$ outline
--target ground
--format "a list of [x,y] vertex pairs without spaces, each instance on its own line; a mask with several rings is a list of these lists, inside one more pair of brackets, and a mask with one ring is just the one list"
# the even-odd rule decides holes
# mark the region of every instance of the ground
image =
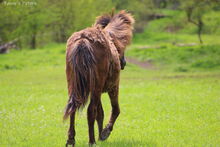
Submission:
[[[138,60],[135,56],[131,57],[132,53],[128,51],[129,58],[127,67],[121,72],[120,89],[120,103],[121,113],[108,140],[104,142],[97,141],[97,146],[110,147],[147,146],[220,146],[220,96],[220,74],[219,70],[205,70],[197,71],[189,69],[187,72],[183,72],[172,70],[164,70],[149,60],[143,61]],[[0,146],[14,146],[18,147],[29,146],[34,147],[45,146],[47,147],[52,146],[56,147],[64,146],[67,136],[67,131],[69,123],[62,120],[63,111],[67,101],[67,92],[65,74],[65,45],[50,45],[52,46],[36,50],[31,50],[13,51],[9,54],[0,56],[0,139]],[[87,146],[88,138],[88,132],[85,108],[78,113],[76,119],[76,146]],[[109,100],[107,94],[103,94],[102,99],[105,115],[105,124],[107,124],[111,109]],[[96,138],[98,138],[98,131],[96,126]]]

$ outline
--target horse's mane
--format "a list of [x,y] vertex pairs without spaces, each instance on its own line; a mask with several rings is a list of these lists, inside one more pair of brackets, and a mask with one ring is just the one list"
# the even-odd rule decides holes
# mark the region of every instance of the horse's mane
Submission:
[[106,15],[98,16],[96,19],[95,26],[102,26],[100,27],[104,29],[107,25],[108,25],[112,18],[112,16],[108,14],[104,14]]
[[129,13],[124,10],[123,10],[118,13],[114,15],[107,14],[97,17],[95,24],[95,26],[101,26],[101,28],[107,32],[109,33],[109,34],[112,38],[115,44],[115,45],[120,52],[123,52],[127,44],[128,45],[130,42],[132,37],[132,33],[134,21],[133,16]]

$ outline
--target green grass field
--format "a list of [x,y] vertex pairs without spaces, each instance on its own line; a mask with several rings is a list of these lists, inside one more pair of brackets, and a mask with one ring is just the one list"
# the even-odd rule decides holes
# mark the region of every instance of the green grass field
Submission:
[[[121,113],[115,125],[114,130],[108,140],[104,142],[97,141],[97,146],[105,147],[152,146],[220,146],[220,75],[219,66],[209,67],[190,67],[198,59],[190,56],[196,60],[184,60],[183,55],[188,56],[188,49],[184,55],[184,48],[178,53],[183,60],[178,60],[177,65],[174,65],[177,56],[172,56],[169,52],[163,56],[169,55],[171,59],[164,63],[173,65],[167,70],[161,68],[161,61],[163,58],[149,49],[149,53],[143,53],[139,55],[135,49],[132,49],[127,51],[129,56],[147,60],[143,55],[149,55],[157,68],[153,69],[143,69],[136,65],[130,64],[126,66],[125,70],[121,72],[120,95],[120,101]],[[59,147],[64,146],[67,137],[68,121],[63,123],[62,118],[63,111],[67,101],[67,92],[65,74],[65,45],[50,45],[41,49],[35,50],[12,51],[10,54],[0,55],[0,146],[5,147]],[[80,147],[88,145],[88,132],[86,116],[86,110],[84,109],[77,114],[76,123],[76,146]],[[107,123],[111,109],[109,100],[107,94],[103,94],[102,99],[105,115],[105,124]],[[219,63],[219,49],[212,49],[213,53],[209,54],[205,52],[203,58]],[[187,70],[183,72],[175,70],[183,61],[187,61],[184,65]],[[98,135],[97,126],[96,128],[96,139]],[[198,52],[193,52],[196,56]]]

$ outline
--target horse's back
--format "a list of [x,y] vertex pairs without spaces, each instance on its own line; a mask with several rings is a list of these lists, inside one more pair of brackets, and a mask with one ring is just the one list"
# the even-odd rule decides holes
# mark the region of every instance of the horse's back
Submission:
[[83,30],[79,32],[74,33],[68,40],[67,45],[67,62],[69,57],[71,59],[71,55],[74,50],[77,50],[79,45],[83,43],[90,47],[91,48],[94,58],[96,62],[95,64],[96,82],[96,86],[98,89],[102,89],[102,91],[107,91],[116,84],[119,78],[120,66],[120,62],[118,53],[116,48],[114,45],[105,33],[101,30],[97,28],[91,27],[93,28],[88,28]]

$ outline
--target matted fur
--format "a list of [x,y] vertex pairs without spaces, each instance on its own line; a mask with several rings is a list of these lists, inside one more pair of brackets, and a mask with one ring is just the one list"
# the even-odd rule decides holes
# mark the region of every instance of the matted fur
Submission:
[[91,27],[75,33],[69,38],[67,42],[66,61],[66,74],[67,78],[69,99],[64,115],[64,120],[73,112],[85,105],[85,104],[88,99],[90,93],[91,95],[94,91],[106,92],[110,91],[112,88],[119,84],[120,66],[120,58],[124,55],[124,51],[126,47],[130,42],[132,37],[132,33],[134,21],[133,17],[124,10],[114,15],[104,15],[97,18],[95,24]]

